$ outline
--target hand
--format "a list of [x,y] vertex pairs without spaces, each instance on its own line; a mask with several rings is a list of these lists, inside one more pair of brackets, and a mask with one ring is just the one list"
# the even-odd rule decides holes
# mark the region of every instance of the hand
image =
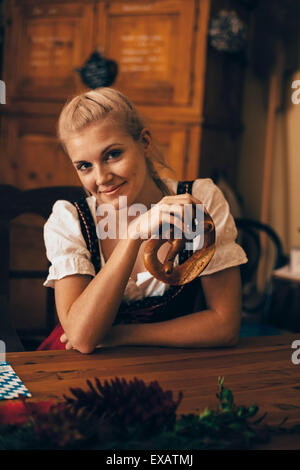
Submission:
[[63,343],[65,343],[65,349],[68,350],[74,349],[73,346],[68,339],[65,333],[63,333],[60,338],[60,341]]
[[148,211],[135,218],[129,225],[128,230],[128,234],[130,238],[136,239],[140,238],[145,240],[153,237],[157,238],[162,224],[170,230],[170,226],[172,225],[178,229],[179,233],[183,233],[188,225],[192,226],[192,222],[194,215],[194,210],[193,205],[203,203],[188,193],[174,196],[166,196]]

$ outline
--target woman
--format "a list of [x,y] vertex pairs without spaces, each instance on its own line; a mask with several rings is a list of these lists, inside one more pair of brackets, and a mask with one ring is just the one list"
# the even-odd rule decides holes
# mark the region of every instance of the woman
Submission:
[[[58,121],[58,136],[89,196],[86,200],[90,214],[90,232],[97,226],[98,239],[92,247],[90,234],[84,239],[83,233],[88,223],[82,213],[83,207],[66,201],[56,201],[44,231],[47,253],[51,266],[45,285],[55,289],[55,301],[60,324],[39,349],[74,348],[83,353],[91,353],[95,348],[119,345],[147,345],[177,347],[213,347],[235,345],[239,335],[241,308],[241,290],[239,265],[247,261],[244,252],[235,242],[237,233],[228,205],[221,192],[210,179],[194,180],[190,194],[180,194],[178,182],[168,179],[161,179],[154,168],[154,162],[166,166],[153,141],[152,137],[135,108],[123,95],[114,89],[102,88],[77,96],[65,105]],[[216,230],[216,250],[213,258],[202,274],[179,293],[169,286],[155,279],[145,268],[143,260],[143,249],[149,238],[170,215],[160,208],[177,205],[179,211],[171,216],[170,222],[182,229],[180,219],[184,205],[202,203],[214,221]],[[103,206],[116,225],[113,235],[105,238],[105,228]],[[147,212],[132,215],[126,210],[134,204],[146,206]],[[188,303],[202,293],[202,304],[195,309]],[[100,265],[97,269],[92,259],[100,255]],[[164,259],[167,246],[160,249],[160,258]]]

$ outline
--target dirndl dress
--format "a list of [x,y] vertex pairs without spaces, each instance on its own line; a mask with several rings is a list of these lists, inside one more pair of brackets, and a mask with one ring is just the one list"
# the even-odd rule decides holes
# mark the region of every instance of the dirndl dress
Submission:
[[[206,303],[201,281],[199,277],[184,286],[170,286],[162,296],[153,296],[128,302],[124,300],[121,303],[113,324],[151,323],[165,321],[199,311],[206,309]],[[85,198],[73,202],[78,212],[82,233],[88,248],[91,254],[91,259],[95,268],[96,275],[100,271],[101,267],[101,263],[97,233],[93,218]],[[65,345],[60,341],[60,337],[64,332],[60,323],[58,323],[52,332],[42,343],[37,350],[60,350],[65,349]],[[192,189],[193,181],[182,181],[178,183],[177,194],[192,193]],[[182,251],[179,255],[179,264],[183,263],[191,255],[186,251]]]

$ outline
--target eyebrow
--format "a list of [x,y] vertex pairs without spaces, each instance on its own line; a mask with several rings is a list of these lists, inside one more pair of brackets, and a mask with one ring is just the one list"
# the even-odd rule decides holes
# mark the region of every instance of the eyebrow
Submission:
[[[107,147],[102,150],[101,155],[103,155],[112,147],[117,145],[122,146],[122,144],[120,143],[114,143],[107,146]],[[73,161],[73,164],[76,164],[81,163],[86,161],[84,160],[80,160],[78,161]]]

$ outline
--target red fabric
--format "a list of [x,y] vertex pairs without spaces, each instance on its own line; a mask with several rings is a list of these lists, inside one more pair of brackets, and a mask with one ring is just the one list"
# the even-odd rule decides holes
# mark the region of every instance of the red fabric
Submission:
[[50,335],[45,339],[37,349],[38,350],[61,350],[65,349],[65,344],[60,341],[60,337],[64,332],[61,325],[59,323],[54,329]]
[[1,425],[16,425],[21,426],[27,422],[31,417],[36,416],[43,415],[48,413],[52,404],[53,400],[37,402],[33,403],[31,402],[27,402],[25,398],[19,395],[19,399],[22,401],[9,400],[0,407],[0,419]]

